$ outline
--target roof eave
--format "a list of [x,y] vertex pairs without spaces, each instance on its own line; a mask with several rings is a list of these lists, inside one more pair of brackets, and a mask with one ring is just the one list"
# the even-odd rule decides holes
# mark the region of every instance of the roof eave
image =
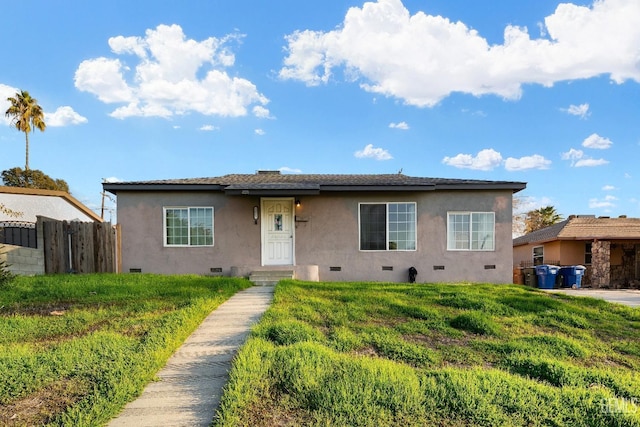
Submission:
[[113,183],[103,183],[103,189],[113,194],[117,194],[118,191],[204,191],[221,191],[225,188],[218,184],[197,184],[191,183],[187,184],[171,183],[161,184]]
[[225,194],[234,196],[238,195],[251,196],[290,196],[311,195],[315,195],[319,194],[319,190],[307,189],[233,189],[229,190],[224,190]]
[[447,190],[510,190],[514,193],[518,192],[526,188],[526,183],[516,182],[512,182],[508,183],[471,183],[449,184],[437,184],[438,189]]
[[380,192],[382,191],[393,192],[397,191],[402,192],[429,191],[435,190],[435,185],[320,185],[320,191],[333,192]]

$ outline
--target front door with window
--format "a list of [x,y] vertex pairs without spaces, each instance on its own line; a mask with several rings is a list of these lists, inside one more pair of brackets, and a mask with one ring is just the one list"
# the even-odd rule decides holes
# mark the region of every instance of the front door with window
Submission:
[[261,217],[262,237],[262,265],[293,265],[294,231],[294,220],[293,199],[286,198],[282,199],[262,199]]

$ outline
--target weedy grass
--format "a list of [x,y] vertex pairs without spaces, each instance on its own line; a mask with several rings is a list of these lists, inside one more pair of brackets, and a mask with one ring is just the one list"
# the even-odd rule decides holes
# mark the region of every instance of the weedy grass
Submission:
[[239,290],[250,286],[250,282],[241,279],[182,276],[96,274],[18,277],[0,289],[0,421],[0,425],[58,425],[91,426],[104,424],[128,402],[137,396],[174,351],[214,308]]
[[517,285],[348,283],[310,283],[285,280],[277,285],[274,301],[235,360],[216,421],[216,426],[321,426],[338,425],[361,426],[550,426],[640,426],[640,346],[640,310],[595,300],[551,294]]

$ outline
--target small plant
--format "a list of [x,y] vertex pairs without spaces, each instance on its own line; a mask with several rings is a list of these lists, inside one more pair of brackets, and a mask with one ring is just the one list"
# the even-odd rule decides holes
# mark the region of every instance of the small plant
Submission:
[[498,335],[500,329],[497,323],[495,322],[487,316],[480,312],[474,311],[461,314],[455,317],[451,321],[451,326],[457,329],[463,330],[480,335]]
[[5,260],[0,259],[0,286],[2,286],[7,284],[16,276],[8,270],[9,265],[7,264]]

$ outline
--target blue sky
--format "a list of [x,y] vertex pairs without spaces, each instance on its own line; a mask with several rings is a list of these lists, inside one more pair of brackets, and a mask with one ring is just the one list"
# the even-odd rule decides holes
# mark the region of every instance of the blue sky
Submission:
[[[552,204],[562,215],[579,214],[640,217],[639,163],[640,141],[640,2],[634,0],[575,1],[570,4],[547,0],[494,0],[488,8],[485,2],[440,0],[319,1],[189,0],[183,2],[135,1],[31,1],[27,10],[19,12],[14,3],[0,0],[3,10],[16,11],[3,18],[0,77],[0,110],[7,111],[6,99],[20,89],[29,91],[44,109],[48,129],[30,135],[30,167],[67,181],[74,196],[99,213],[103,180],[144,180],[215,176],[273,168],[288,173],[397,173],[415,176],[524,181],[528,187],[520,194],[523,211]],[[0,116],[0,170],[24,165],[24,135]],[[115,219],[114,201],[107,199],[106,219]]]

